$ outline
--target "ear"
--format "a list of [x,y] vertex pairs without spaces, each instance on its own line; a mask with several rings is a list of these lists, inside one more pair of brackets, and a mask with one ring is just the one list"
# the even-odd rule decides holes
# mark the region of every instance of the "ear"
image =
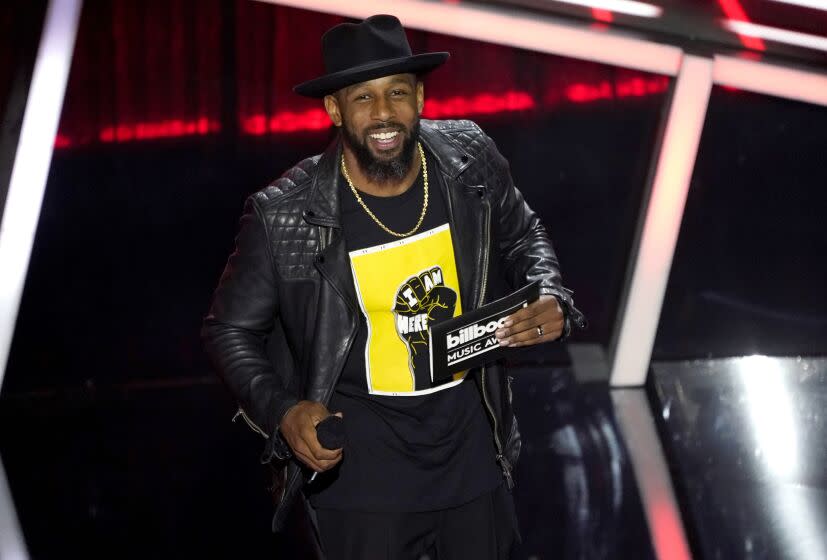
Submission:
[[424,83],[421,81],[417,81],[416,90],[416,96],[418,113],[422,113],[424,106]]
[[340,127],[342,124],[342,117],[338,101],[335,95],[328,95],[324,97],[324,102],[325,108],[331,120],[336,127]]

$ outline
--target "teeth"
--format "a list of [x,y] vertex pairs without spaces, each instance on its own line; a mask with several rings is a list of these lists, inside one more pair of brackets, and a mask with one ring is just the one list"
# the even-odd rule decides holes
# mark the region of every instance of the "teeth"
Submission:
[[393,131],[395,132],[390,132],[371,134],[370,136],[375,139],[380,140],[389,140],[393,138],[398,135],[398,131]]

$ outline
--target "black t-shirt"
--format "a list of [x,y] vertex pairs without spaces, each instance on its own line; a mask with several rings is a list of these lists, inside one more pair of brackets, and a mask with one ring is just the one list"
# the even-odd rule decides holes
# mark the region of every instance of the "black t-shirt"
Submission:
[[[359,330],[328,408],[333,412],[342,411],[347,441],[342,462],[335,469],[319,475],[309,488],[314,507],[371,511],[427,511],[461,505],[497,487],[503,478],[496,462],[492,431],[474,375],[457,374],[454,381],[435,386],[430,381],[426,324],[461,314],[461,306],[457,273],[447,213],[436,167],[428,163],[429,201],[424,222],[413,235],[401,239],[384,232],[359,205],[345,180],[341,194],[342,225],[361,311]],[[424,193],[422,172],[410,189],[396,197],[376,197],[360,192],[363,200],[384,225],[397,232],[408,232],[420,217]]]

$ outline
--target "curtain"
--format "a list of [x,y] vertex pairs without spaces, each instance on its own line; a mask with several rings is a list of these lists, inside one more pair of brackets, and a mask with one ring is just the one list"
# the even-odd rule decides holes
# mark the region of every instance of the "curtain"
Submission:
[[[60,148],[100,142],[125,142],[185,136],[225,134],[258,135],[329,129],[330,123],[319,101],[293,94],[292,86],[324,73],[320,41],[323,32],[346,18],[247,0],[109,0],[87,0],[84,6],[57,144]],[[407,33],[414,52],[450,51],[449,61],[426,78],[426,103],[424,116],[434,118],[459,118],[534,110],[550,111],[562,103],[610,102],[665,91],[669,78],[598,64],[421,31],[411,30]]]

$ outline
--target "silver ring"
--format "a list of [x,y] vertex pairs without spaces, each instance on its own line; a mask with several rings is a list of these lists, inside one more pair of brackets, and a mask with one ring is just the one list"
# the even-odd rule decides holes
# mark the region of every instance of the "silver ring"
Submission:
[[541,325],[537,327],[537,329],[538,337],[542,337],[544,334],[544,330],[542,325]]

